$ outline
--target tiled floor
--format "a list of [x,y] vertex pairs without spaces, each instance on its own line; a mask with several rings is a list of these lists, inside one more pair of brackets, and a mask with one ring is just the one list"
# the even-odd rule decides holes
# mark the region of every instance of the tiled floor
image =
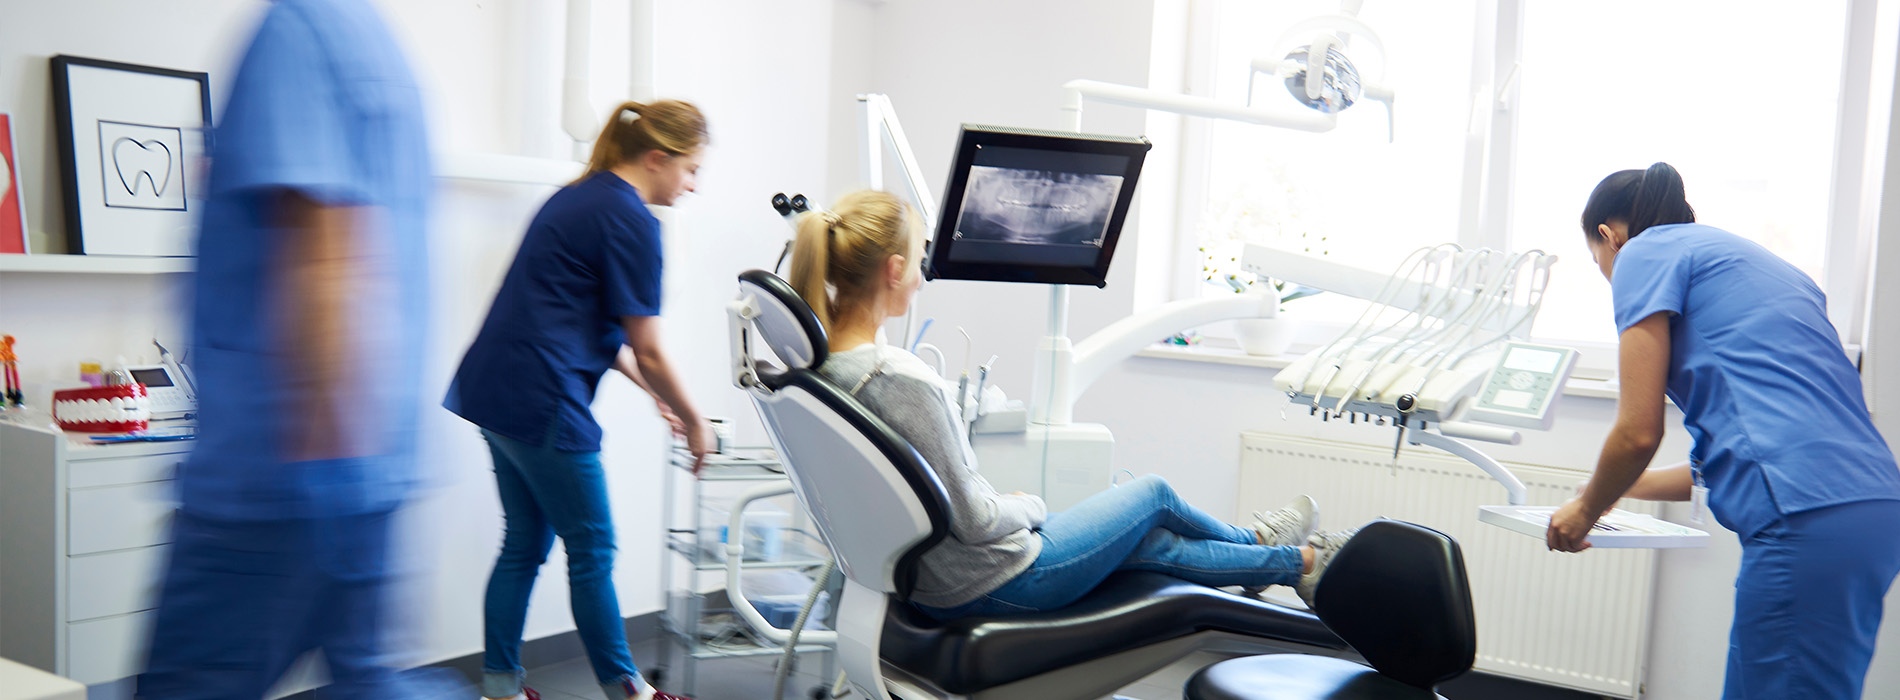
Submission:
[[[697,663],[697,680],[692,697],[696,700],[765,700],[771,695],[778,656],[751,656],[702,660]],[[530,669],[526,683],[537,690],[545,700],[604,700],[604,696],[586,659],[578,658],[567,661]],[[789,700],[802,700],[810,697],[810,691],[821,683],[816,674],[822,670],[824,659],[819,655],[807,654],[800,660],[797,671],[787,683],[785,697]],[[668,668],[663,669],[659,683],[661,689],[677,693],[685,691],[684,665],[676,650]],[[648,674],[657,668],[657,641],[649,640],[631,646],[636,665]]]
[[[700,660],[694,700],[770,700],[776,656]],[[1440,688],[1441,695],[1455,700],[1589,700],[1596,696],[1470,673]],[[603,700],[603,695],[584,657],[529,670],[527,682],[547,700]],[[1203,652],[1189,657],[1118,691],[1118,695],[1141,700],[1177,700],[1187,679],[1197,670],[1227,657]],[[817,675],[823,665],[823,658],[808,654],[800,663],[798,671],[787,684],[786,700],[806,700],[821,682]],[[650,640],[633,646],[635,662],[644,670],[655,669],[657,642]],[[683,668],[676,653],[660,687],[671,692],[684,692]]]

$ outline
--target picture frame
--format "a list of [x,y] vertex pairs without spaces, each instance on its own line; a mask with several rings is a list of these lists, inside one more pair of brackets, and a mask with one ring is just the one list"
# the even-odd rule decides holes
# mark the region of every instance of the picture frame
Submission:
[[54,116],[62,171],[69,252],[92,255],[191,256],[212,122],[208,74],[64,55],[51,58]]
[[29,234],[24,213],[25,196],[21,184],[21,170],[18,165],[18,150],[13,137],[13,121],[9,113],[0,112],[0,254],[22,254],[30,252]]

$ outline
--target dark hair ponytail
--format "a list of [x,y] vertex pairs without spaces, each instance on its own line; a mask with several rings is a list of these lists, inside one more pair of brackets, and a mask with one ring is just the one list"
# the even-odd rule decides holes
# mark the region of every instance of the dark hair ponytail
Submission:
[[1602,180],[1592,193],[1582,214],[1580,223],[1586,238],[1593,242],[1600,242],[1599,226],[1614,220],[1620,220],[1627,224],[1630,239],[1655,226],[1695,222],[1694,210],[1686,201],[1684,184],[1679,173],[1667,163],[1657,162],[1644,171],[1625,170],[1614,173]]

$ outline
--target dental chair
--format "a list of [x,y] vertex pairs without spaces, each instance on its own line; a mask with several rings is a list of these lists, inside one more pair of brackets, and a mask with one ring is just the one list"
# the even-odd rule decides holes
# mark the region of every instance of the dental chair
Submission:
[[[1243,653],[1296,650],[1335,654],[1351,654],[1347,641],[1310,613],[1149,572],[1118,572],[1076,603],[1052,612],[940,622],[909,605],[919,557],[950,534],[946,489],[913,448],[847,392],[816,371],[828,357],[826,333],[809,307],[782,278],[756,269],[739,276],[741,294],[729,304],[734,380],[753,400],[799,500],[832,553],[846,581],[837,606],[836,642],[839,662],[853,686],[867,699],[1076,700],[1102,697],[1197,650]],[[1436,532],[1382,520],[1366,528],[1375,534],[1365,547],[1357,538],[1337,555],[1353,576],[1327,575],[1318,593],[1319,601],[1346,600],[1363,591],[1413,583],[1374,562],[1382,547],[1406,545],[1381,533],[1387,524],[1410,537]],[[1468,639],[1471,611],[1459,560],[1455,585],[1423,586],[1451,597],[1463,593],[1462,618]],[[1279,670],[1344,677],[1340,670],[1283,663]],[[1418,639],[1380,647],[1377,634],[1364,634],[1373,649],[1397,649],[1403,657]],[[1278,653],[1260,658],[1319,659],[1364,668],[1347,661]],[[754,356],[756,344],[767,346],[782,366]],[[1332,695],[1231,695],[1256,700]],[[1409,698],[1413,695],[1341,695],[1345,698]],[[1258,674],[1239,674],[1244,692]],[[1461,612],[1452,608],[1438,616],[1456,621]],[[1423,593],[1405,598],[1416,604],[1430,597]],[[1439,571],[1423,565],[1421,579]],[[1370,660],[1385,652],[1360,650]],[[1376,619],[1354,618],[1354,623],[1377,624]],[[1225,688],[1214,678],[1208,688]]]

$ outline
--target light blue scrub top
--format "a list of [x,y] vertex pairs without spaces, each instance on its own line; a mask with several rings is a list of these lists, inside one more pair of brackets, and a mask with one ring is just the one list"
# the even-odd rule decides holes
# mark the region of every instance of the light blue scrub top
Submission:
[[1684,412],[1684,423],[1695,441],[1691,456],[1709,489],[1711,509],[1719,522],[1745,539],[1784,515],[1863,500],[1900,499],[1900,467],[1870,419],[1858,371],[1845,355],[1827,314],[1824,294],[1807,275],[1752,241],[1704,224],[1653,226],[1631,239],[1617,254],[1611,275],[1618,334],[1658,312],[1671,312],[1671,354],[1666,395]]
[[[278,0],[270,8],[232,79],[232,92],[214,132],[207,201],[201,222],[192,331],[201,428],[197,447],[178,475],[182,507],[202,515],[230,519],[284,519],[349,515],[390,510],[402,501],[415,477],[414,444],[419,412],[419,371],[426,304],[425,205],[432,183],[418,86],[392,37],[366,0]],[[372,457],[286,463],[285,439],[297,397],[284,389],[286,367],[274,260],[285,240],[271,201],[290,190],[324,205],[362,207],[376,215],[364,224],[359,250],[365,274],[356,280],[357,306],[348,311],[349,342],[371,361],[364,373],[349,377],[348,430],[371,446]]]

